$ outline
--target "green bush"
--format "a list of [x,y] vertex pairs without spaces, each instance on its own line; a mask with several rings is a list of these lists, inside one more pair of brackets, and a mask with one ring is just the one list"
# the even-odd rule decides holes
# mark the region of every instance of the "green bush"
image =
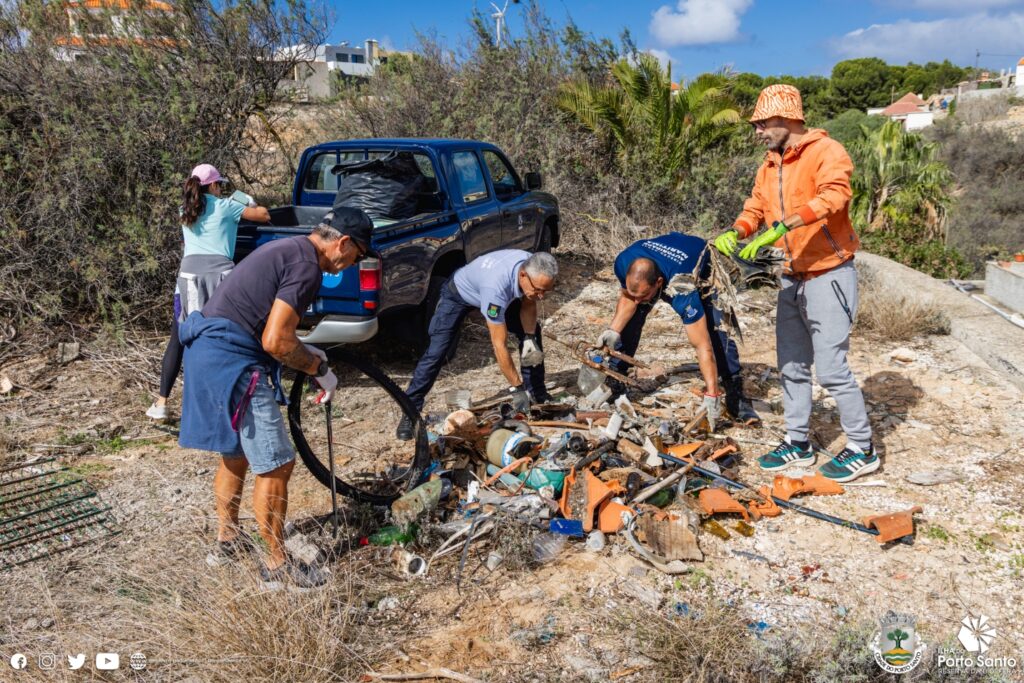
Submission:
[[[214,4],[205,0],[176,4],[173,11],[152,11],[140,2],[108,12],[83,11],[76,19],[85,39],[83,48],[64,54],[56,47],[68,38],[68,8],[58,3],[30,0],[0,5],[0,297],[0,317],[20,325],[107,322],[119,324],[148,317],[167,319],[174,270],[180,257],[181,234],[177,214],[181,185],[193,165],[206,161],[244,181],[243,158],[251,148],[251,117],[266,112],[279,80],[289,72],[295,60],[271,60],[278,46],[304,41],[315,42],[322,33],[299,0],[276,12],[272,5],[245,0]],[[88,36],[118,35],[115,18],[124,37],[98,41]]]

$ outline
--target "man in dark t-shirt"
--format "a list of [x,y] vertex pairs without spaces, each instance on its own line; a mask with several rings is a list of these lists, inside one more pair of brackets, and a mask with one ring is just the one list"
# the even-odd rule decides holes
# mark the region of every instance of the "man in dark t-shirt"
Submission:
[[238,528],[239,505],[247,470],[254,472],[253,508],[260,534],[269,549],[266,566],[261,567],[261,578],[268,588],[277,589],[287,583],[300,589],[322,585],[326,578],[315,568],[288,558],[284,550],[283,530],[288,494],[287,488],[295,457],[278,403],[283,399],[278,380],[282,364],[312,376],[323,390],[320,402],[330,401],[338,382],[321,349],[301,343],[296,332],[303,311],[315,300],[323,272],[337,273],[365,257],[370,242],[373,224],[362,210],[342,207],[331,212],[310,235],[275,240],[258,248],[238,264],[199,313],[194,311],[178,329],[184,349],[185,376],[179,445],[218,452],[222,455],[214,486],[219,526],[217,547],[207,560],[217,564],[236,559],[254,546]]

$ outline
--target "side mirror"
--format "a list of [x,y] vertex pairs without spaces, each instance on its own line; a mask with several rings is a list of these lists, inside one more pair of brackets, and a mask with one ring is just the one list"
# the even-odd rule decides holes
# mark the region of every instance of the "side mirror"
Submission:
[[534,172],[529,172],[525,174],[525,182],[527,190],[534,190],[542,188],[542,178],[540,173]]

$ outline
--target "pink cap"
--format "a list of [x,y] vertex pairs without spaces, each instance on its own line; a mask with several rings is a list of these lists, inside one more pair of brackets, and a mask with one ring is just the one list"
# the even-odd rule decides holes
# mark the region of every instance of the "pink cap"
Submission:
[[192,169],[191,176],[199,179],[200,185],[207,185],[222,181],[223,179],[218,170],[212,164],[201,164]]

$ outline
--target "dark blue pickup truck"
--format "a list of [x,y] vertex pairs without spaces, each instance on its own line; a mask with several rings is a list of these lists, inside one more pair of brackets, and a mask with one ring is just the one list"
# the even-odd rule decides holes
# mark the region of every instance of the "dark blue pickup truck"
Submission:
[[454,270],[481,254],[501,248],[548,251],[559,243],[559,212],[556,197],[542,191],[539,173],[518,174],[502,151],[490,143],[448,139],[366,139],[323,143],[306,149],[301,156],[293,192],[293,204],[272,209],[270,225],[241,223],[236,248],[236,261],[271,239],[308,233],[334,204],[339,186],[338,169],[347,164],[409,154],[421,173],[414,205],[408,216],[395,220],[373,215],[375,227],[371,248],[376,255],[336,275],[324,274],[318,299],[303,316],[304,341],[326,345],[366,341],[378,332],[378,316],[401,322],[421,343],[444,281]]

